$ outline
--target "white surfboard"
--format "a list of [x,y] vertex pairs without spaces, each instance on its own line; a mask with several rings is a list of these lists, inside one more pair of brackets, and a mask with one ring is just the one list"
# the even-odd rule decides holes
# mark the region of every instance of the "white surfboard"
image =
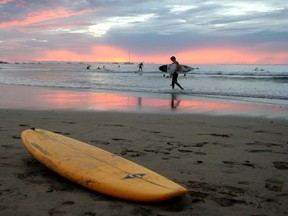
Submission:
[[[161,65],[159,68],[159,70],[165,73],[170,73],[170,74],[174,72],[176,69],[176,64],[169,64],[165,65]],[[186,65],[180,65],[181,67],[180,71],[177,72],[180,73],[187,73],[193,70],[194,70],[194,68]]]

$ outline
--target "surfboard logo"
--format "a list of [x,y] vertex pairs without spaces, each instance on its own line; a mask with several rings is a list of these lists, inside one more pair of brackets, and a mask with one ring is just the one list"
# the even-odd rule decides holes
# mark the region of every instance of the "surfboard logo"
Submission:
[[125,177],[122,179],[140,179],[146,174],[138,174],[134,173],[136,174],[129,174]]

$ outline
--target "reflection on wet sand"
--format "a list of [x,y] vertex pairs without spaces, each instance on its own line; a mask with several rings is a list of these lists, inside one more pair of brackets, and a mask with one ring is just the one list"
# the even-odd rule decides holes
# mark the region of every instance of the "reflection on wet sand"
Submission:
[[171,110],[173,110],[177,108],[180,104],[180,103],[182,101],[177,99],[178,95],[174,93],[172,93],[171,96]]
[[[151,109],[154,105],[155,109],[159,104],[159,108],[162,107],[165,109],[166,111],[166,107],[163,103],[163,107],[162,105],[162,100],[156,99],[151,99],[139,97],[137,97],[137,100],[138,110],[144,109],[150,107]],[[170,104],[171,110],[173,110],[177,109],[180,104],[181,100],[178,99],[178,95],[173,93],[171,95],[171,99]],[[131,106],[131,101],[133,101],[133,99],[129,102]]]
[[142,97],[138,97],[138,109],[140,110],[142,107]]
[[67,109],[80,110],[98,110],[131,111],[162,112],[177,111],[177,113],[192,113],[229,114],[235,114],[287,118],[288,114],[288,105],[263,104],[258,104],[233,100],[218,99],[212,98],[192,97],[188,97],[179,93],[172,93],[169,99],[166,95],[153,95],[153,94],[142,96],[131,95],[116,93],[109,93],[105,92],[101,93],[81,91],[72,91],[64,89],[55,89],[32,87],[10,86],[0,86],[0,108],[28,109],[41,110],[63,110]]

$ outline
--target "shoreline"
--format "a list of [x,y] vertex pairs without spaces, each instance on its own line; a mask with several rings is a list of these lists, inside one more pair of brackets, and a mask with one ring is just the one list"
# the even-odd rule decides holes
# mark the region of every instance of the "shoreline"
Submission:
[[[216,116],[197,114],[172,115],[167,113],[156,113],[101,111],[94,112],[67,110],[24,110],[0,109],[0,133],[1,137],[0,154],[0,215],[53,215],[57,214],[70,215],[162,215],[166,216],[175,215],[183,216],[190,215],[284,215],[288,213],[286,202],[288,197],[288,181],[287,177],[288,167],[287,155],[288,151],[288,121],[283,119],[275,119],[228,116]],[[180,198],[157,204],[147,204],[128,202],[116,199],[88,190],[61,177],[44,167],[30,156],[21,143],[20,137],[21,131],[32,127],[41,128],[59,133],[64,135],[96,146],[142,165],[172,180],[188,189],[189,193]]]
[[226,98],[221,98],[203,97],[197,96],[189,97],[180,91],[176,91],[170,94],[149,94],[145,93],[113,92],[92,92],[85,90],[58,89],[42,87],[35,87],[11,85],[0,85],[0,109],[13,109],[36,110],[63,110],[86,111],[105,111],[128,112],[166,113],[169,114],[200,114],[226,116],[241,116],[260,117],[282,119],[288,119],[288,105],[282,104],[257,103],[253,102]]

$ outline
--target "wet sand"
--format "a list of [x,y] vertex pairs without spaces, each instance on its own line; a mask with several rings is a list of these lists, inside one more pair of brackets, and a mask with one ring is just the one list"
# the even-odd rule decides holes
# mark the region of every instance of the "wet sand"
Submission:
[[99,111],[108,111],[137,112],[159,113],[178,114],[189,114],[228,115],[273,118],[288,119],[288,105],[286,101],[268,100],[263,99],[257,102],[252,100],[241,98],[223,98],[192,96],[188,96],[180,90],[171,91],[171,93],[164,94],[113,92],[94,92],[87,90],[73,90],[69,89],[21,86],[4,85],[0,85],[0,108],[5,109],[43,110],[66,110]]
[[[0,214],[4,216],[17,215],[110,215],[159,215],[163,216],[174,215],[279,215],[288,214],[287,200],[288,196],[288,120],[279,119],[227,116],[214,116],[198,114],[133,113],[98,111],[74,111],[64,110],[32,111],[26,110],[0,109],[0,116]],[[146,204],[129,202],[116,199],[88,190],[69,181],[52,172],[33,159],[21,144],[20,135],[21,131],[32,127],[41,128],[59,133],[88,143],[112,152],[127,159],[134,161],[163,175],[187,188],[189,192],[183,197],[157,204]]]

